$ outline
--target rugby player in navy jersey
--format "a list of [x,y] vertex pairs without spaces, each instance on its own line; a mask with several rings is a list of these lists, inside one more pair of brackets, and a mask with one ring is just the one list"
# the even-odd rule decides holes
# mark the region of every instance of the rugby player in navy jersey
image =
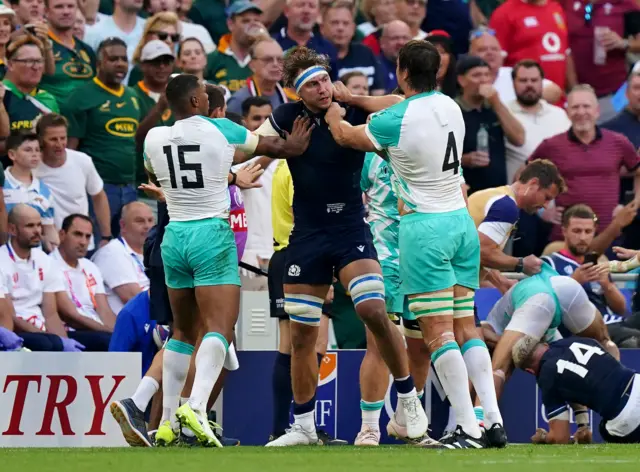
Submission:
[[[406,352],[401,335],[387,316],[383,278],[369,227],[365,220],[360,181],[365,152],[341,147],[334,140],[323,116],[333,102],[333,86],[330,79],[328,60],[307,47],[297,47],[285,57],[284,72],[286,85],[294,87],[301,101],[281,105],[255,133],[262,136],[281,135],[290,131],[297,116],[308,117],[315,123],[308,149],[300,156],[288,160],[294,188],[293,210],[294,224],[285,265],[285,310],[291,319],[292,371],[295,422],[286,434],[271,442],[266,446],[286,446],[318,444],[314,418],[318,367],[315,349],[323,302],[335,275],[351,295],[356,311],[373,334],[385,362],[391,371],[405,417],[408,437],[419,438],[426,434],[428,422],[410,375]],[[366,124],[366,105],[361,108],[346,108],[345,120],[354,125]],[[388,100],[390,105],[398,101],[398,97],[369,97],[373,99]]]
[[547,344],[539,343],[535,338],[527,336],[519,340],[514,346],[512,353],[515,365],[537,377],[537,382],[542,392],[542,399],[549,422],[549,432],[539,428],[533,438],[534,443],[551,444],[567,444],[570,439],[568,403],[578,403],[586,406],[599,414],[602,418],[599,429],[602,438],[607,442],[626,443],[640,443],[640,375],[622,365],[597,342],[590,338],[572,337]]

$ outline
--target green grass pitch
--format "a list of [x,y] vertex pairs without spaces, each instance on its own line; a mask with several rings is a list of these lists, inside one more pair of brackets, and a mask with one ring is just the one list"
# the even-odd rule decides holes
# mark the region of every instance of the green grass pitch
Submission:
[[395,472],[403,471],[454,472],[478,472],[502,470],[521,472],[612,471],[637,471],[640,464],[640,446],[633,445],[549,446],[513,445],[504,450],[458,451],[423,450],[402,446],[381,447],[368,449],[349,447],[311,447],[285,448],[242,447],[219,449],[180,448],[154,449],[0,449],[0,466],[3,471],[20,472],[156,472],[181,470],[247,472]]

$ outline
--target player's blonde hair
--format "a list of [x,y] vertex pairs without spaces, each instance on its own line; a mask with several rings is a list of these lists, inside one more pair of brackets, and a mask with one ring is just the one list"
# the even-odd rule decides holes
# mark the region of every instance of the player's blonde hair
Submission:
[[179,18],[174,12],[160,12],[147,19],[145,25],[142,37],[135,50],[132,59],[134,64],[140,64],[140,59],[143,47],[150,41],[148,37],[151,33],[167,26],[173,26],[178,34],[182,33],[181,23]]
[[516,367],[523,369],[527,368],[531,361],[531,357],[540,341],[536,338],[532,336],[524,336],[515,343],[512,349],[512,355],[513,361]]

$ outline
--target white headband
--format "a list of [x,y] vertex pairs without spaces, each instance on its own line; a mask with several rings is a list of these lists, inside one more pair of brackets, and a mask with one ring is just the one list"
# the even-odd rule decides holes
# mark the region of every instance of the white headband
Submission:
[[300,73],[297,77],[294,82],[294,86],[297,93],[298,93],[303,85],[309,81],[324,74],[328,75],[328,72],[323,67],[319,66],[313,66],[306,69]]

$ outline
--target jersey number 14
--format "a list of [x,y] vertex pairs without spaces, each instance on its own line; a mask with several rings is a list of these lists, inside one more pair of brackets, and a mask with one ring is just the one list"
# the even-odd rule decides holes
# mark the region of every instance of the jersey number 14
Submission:
[[[192,171],[195,175],[195,181],[190,180],[185,176],[181,176],[181,187],[184,189],[199,189],[204,188],[204,182],[202,170],[202,164],[198,163],[187,163],[185,160],[185,153],[191,152],[192,153],[200,152],[200,145],[177,145],[179,170],[183,172]],[[163,151],[167,159],[171,188],[178,188],[173,154],[171,146],[164,146]]]
[[[458,174],[460,165],[455,138],[453,132],[449,132],[448,135],[447,147],[446,149],[445,156],[442,167],[443,172],[450,170],[454,170],[454,175]],[[453,160],[450,158],[453,157]]]
[[566,370],[572,372],[583,378],[588,374],[588,369],[585,367],[593,355],[603,355],[604,351],[598,347],[584,344],[578,342],[574,342],[569,347],[578,364],[563,359],[557,360],[557,370],[560,375]]

